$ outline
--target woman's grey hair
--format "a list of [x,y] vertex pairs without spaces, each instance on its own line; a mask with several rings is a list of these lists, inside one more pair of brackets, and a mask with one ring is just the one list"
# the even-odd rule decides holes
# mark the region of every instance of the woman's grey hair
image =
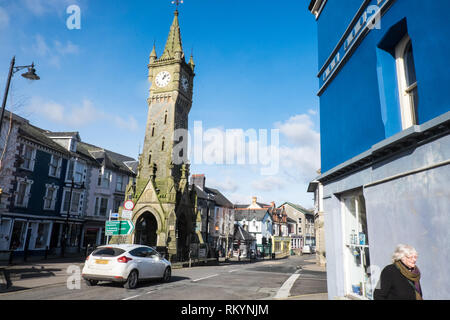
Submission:
[[392,256],[392,261],[393,263],[400,260],[404,257],[405,257],[418,254],[415,248],[409,245],[402,244],[398,244]]

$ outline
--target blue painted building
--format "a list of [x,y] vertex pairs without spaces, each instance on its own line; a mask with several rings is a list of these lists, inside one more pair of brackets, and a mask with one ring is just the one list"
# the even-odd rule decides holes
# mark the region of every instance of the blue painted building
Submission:
[[318,31],[319,86],[321,130],[321,175],[316,180],[323,188],[323,211],[324,215],[329,298],[351,296],[371,299],[377,276],[383,267],[391,262],[390,258],[397,244],[406,243],[415,247],[419,253],[418,264],[422,271],[422,283],[425,299],[450,299],[450,277],[443,266],[450,265],[449,243],[450,175],[449,165],[450,153],[450,103],[448,61],[450,57],[450,27],[447,22],[450,1],[394,0],[348,0],[344,2],[333,0],[312,0],[308,9],[316,16]]

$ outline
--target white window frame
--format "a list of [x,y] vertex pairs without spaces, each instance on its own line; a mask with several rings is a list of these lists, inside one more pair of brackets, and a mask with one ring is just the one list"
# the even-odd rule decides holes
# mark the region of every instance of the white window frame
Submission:
[[[104,217],[108,216],[108,214],[109,198],[99,196],[95,198],[95,200],[94,215],[102,217]],[[100,210],[102,207],[102,201],[106,201],[106,203],[105,214],[101,214],[100,211]]]
[[[51,157],[49,165],[49,171],[48,175],[51,177],[59,178],[61,176],[62,158],[62,157],[54,155],[51,155]],[[54,162],[55,159],[58,159],[56,165]],[[56,174],[52,174],[52,169],[54,169],[55,173]]]
[[[68,162],[66,176],[66,183],[71,182],[72,176],[75,183],[81,183],[85,182],[87,169],[87,165],[83,162],[80,161],[76,159],[70,159]],[[72,162],[73,164],[73,168],[72,175],[70,175],[70,167]],[[80,176],[80,179],[77,179],[77,176]]]
[[97,183],[97,187],[98,186],[102,188],[109,189],[111,185],[112,177],[112,171],[104,168],[103,166],[99,171],[99,175]]
[[[55,210],[55,207],[57,199],[57,195],[59,188],[59,186],[57,186],[54,184],[46,184],[46,193],[44,199],[44,205],[43,209],[52,211]],[[51,199],[49,196],[49,191],[53,189],[53,193]],[[48,201],[50,202],[50,206],[48,207],[46,206],[47,202]]]
[[[121,174],[116,174],[116,186],[115,190],[120,192],[124,192],[126,187],[126,177],[128,176]],[[120,186],[120,188],[118,188],[119,183],[119,179],[121,181]]]
[[[22,143],[24,144],[21,144],[20,155],[24,161],[23,162],[20,166],[20,168],[26,170],[30,171],[34,171],[36,156],[37,149],[26,143]],[[31,150],[31,158],[29,159],[29,163],[28,167],[24,166],[25,162],[25,152],[27,148],[30,148]]]
[[[14,203],[15,207],[23,208],[27,208],[28,207],[28,203],[31,196],[31,186],[34,182],[34,181],[24,178],[17,177],[17,184],[15,194],[15,198]],[[17,200],[18,200],[19,191],[21,183],[26,185],[24,192],[23,201],[24,202],[19,204]]]
[[[84,197],[84,191],[82,190],[76,189],[72,189],[72,195],[70,207],[70,211],[69,215],[74,215],[81,216],[82,214],[83,203]],[[61,206],[61,213],[65,214],[69,213],[65,209],[66,197],[70,197],[71,188],[64,188],[63,192],[63,196]],[[72,205],[74,204],[74,194],[79,195],[78,204],[77,206]],[[78,209],[76,210],[75,211],[75,206]]]
[[401,111],[402,129],[404,130],[416,124],[417,124],[416,113],[417,106],[414,106],[411,101],[411,96],[409,92],[417,88],[417,82],[409,87],[408,87],[407,83],[406,74],[406,67],[404,59],[404,54],[407,47],[410,42],[411,44],[411,39],[409,35],[405,35],[398,43],[395,48],[396,66],[398,83],[399,95],[400,107]]

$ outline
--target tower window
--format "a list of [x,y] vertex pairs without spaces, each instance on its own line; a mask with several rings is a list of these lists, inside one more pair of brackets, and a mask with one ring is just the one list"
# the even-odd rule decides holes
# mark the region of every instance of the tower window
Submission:
[[161,151],[164,151],[165,143],[164,137],[162,143]]
[[151,132],[151,136],[154,137],[155,132],[155,128],[153,123],[152,131]]
[[167,116],[167,111],[166,111],[164,119],[164,124],[167,124],[167,120],[168,114]]
[[148,163],[150,166],[152,159],[152,151],[150,151],[149,156]]
[[397,45],[395,50],[397,71],[400,100],[402,123],[402,128],[405,129],[419,123],[418,122],[417,112],[418,102],[418,90],[412,44],[410,37],[407,34]]

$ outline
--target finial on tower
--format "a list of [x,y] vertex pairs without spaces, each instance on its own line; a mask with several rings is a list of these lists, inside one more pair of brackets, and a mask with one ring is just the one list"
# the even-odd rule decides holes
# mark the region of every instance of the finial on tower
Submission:
[[184,3],[184,0],[173,0],[172,3],[173,4],[177,5],[176,6],[176,9],[175,14],[178,14],[178,7],[179,5]]

